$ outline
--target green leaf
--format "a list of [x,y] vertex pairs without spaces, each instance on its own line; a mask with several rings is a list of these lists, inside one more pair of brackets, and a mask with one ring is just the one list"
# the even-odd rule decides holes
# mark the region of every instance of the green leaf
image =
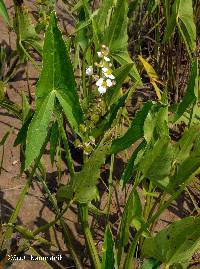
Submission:
[[185,160],[189,157],[195,141],[199,133],[199,126],[198,126],[194,125],[196,126],[192,126],[188,129],[186,129],[183,135],[176,145],[175,146],[175,159],[178,164],[182,163]]
[[35,238],[34,233],[31,231],[20,225],[14,225],[14,230],[24,236],[23,237],[23,238],[29,240],[34,240]]
[[154,258],[169,266],[172,265],[181,265],[183,269],[187,267],[191,259],[193,254],[200,248],[200,228],[199,230],[200,222],[200,217],[187,217],[179,221],[173,223],[167,228],[159,232],[155,237],[147,238],[145,240],[142,249],[142,256],[146,258]]
[[74,200],[78,201],[80,203],[87,203],[91,201],[95,198],[97,197],[97,192],[96,185],[100,176],[100,169],[105,160],[110,148],[110,142],[99,146],[98,147],[91,155],[87,162],[84,164],[83,168],[80,173],[75,174],[72,178],[73,189],[74,193]]
[[139,5],[140,3],[141,5],[141,0],[134,0],[129,3],[128,17],[129,17],[130,19],[133,14],[137,9]]
[[[76,32],[75,36],[75,40],[74,40],[76,45],[75,50],[75,55],[74,66],[77,67],[80,59],[78,58],[80,57],[79,52],[80,48],[83,52],[87,50],[88,45],[88,41],[89,43],[87,36],[87,28],[83,28],[82,26],[86,24],[88,21],[83,20],[86,18],[81,18],[79,15],[79,20],[77,24],[76,25],[76,29],[82,28],[82,29]],[[91,24],[91,20],[89,20],[90,22]]]
[[199,133],[199,129],[200,127],[198,125],[194,125],[189,128],[189,129],[185,131],[181,139],[175,144],[173,144],[173,152],[174,150],[173,163],[171,169],[169,180],[169,184],[167,186],[168,191],[172,192],[176,190],[181,184],[191,179],[192,180],[195,175],[198,174],[199,170],[200,160],[200,156],[199,139],[200,141]]
[[111,22],[105,32],[105,38],[104,40],[111,52],[123,49],[127,47],[128,38],[127,29],[128,19],[127,15],[128,11],[128,1],[126,0],[118,0],[115,8]]
[[24,123],[29,115],[31,108],[31,107],[24,92],[22,92],[22,118],[23,116],[22,122]]
[[130,236],[129,229],[132,224],[134,218],[137,219],[141,219],[142,217],[142,207],[140,199],[138,193],[133,189],[131,193],[125,206],[123,214],[121,220],[119,233],[118,244],[118,265],[120,262],[121,258],[123,254],[124,248],[128,243],[129,237]]
[[155,259],[146,259],[143,264],[139,269],[156,269],[160,267],[161,263],[161,262]]
[[76,31],[75,29],[74,34],[82,30],[87,27],[87,26],[91,24],[91,19],[88,20],[84,21],[81,21],[81,20],[77,23],[76,27]]
[[143,137],[144,133],[143,126],[144,126],[144,122],[146,118],[148,113],[152,106],[152,102],[149,102],[145,103],[142,109],[138,112],[137,113],[131,124],[131,125],[127,132],[121,137],[117,139],[113,140],[111,148],[111,153],[117,153],[127,148],[137,141],[139,139]]
[[0,142],[0,146],[3,146],[6,142],[10,134],[12,133],[13,129],[14,128],[10,128],[5,134],[3,137]]
[[19,119],[22,120],[22,115],[20,106],[15,103],[12,101],[6,98],[2,100],[0,100],[0,106],[4,108],[10,112],[14,115]]
[[153,13],[158,5],[160,4],[160,0],[151,0],[147,2],[149,3],[148,4],[147,9],[149,13]]
[[35,30],[34,26],[29,16],[29,13],[26,7],[25,7],[23,3],[22,5],[15,5],[15,14],[14,25],[15,31],[17,35],[17,40],[18,48],[20,53],[20,57],[23,58],[24,52],[22,48],[22,45],[25,49],[27,45],[28,45],[32,46],[41,56],[42,52],[42,42]]
[[147,116],[144,123],[144,137],[147,143],[151,143],[150,142],[154,136],[154,131],[156,122],[155,118],[155,114],[152,113],[152,111],[150,111]]
[[173,122],[176,122],[183,114],[189,107],[191,104],[196,102],[198,97],[198,81],[199,75],[198,62],[199,61],[195,60],[192,65],[191,74],[190,73],[189,83],[188,81],[186,92],[181,102],[178,106],[173,119]]
[[172,163],[174,158],[173,148],[172,147],[170,138],[168,136],[164,136],[157,140],[153,147],[149,147],[146,151],[143,157],[140,162],[139,166],[139,170],[143,173],[144,176],[148,178],[152,181],[158,186],[165,189],[168,187],[169,182],[169,178],[171,170]]
[[157,104],[153,105],[146,118],[144,124],[144,136],[147,143],[150,143],[151,140],[156,139],[164,135],[169,135],[168,122],[168,105],[164,105],[160,103],[155,103]]
[[121,88],[122,84],[126,78],[127,78],[129,73],[133,66],[133,63],[129,63],[127,64],[122,66],[117,69],[114,70],[113,74],[115,77],[116,85],[110,88],[109,91],[106,92],[106,96],[105,98],[108,105],[110,106],[115,103],[119,99],[121,92]]
[[128,11],[128,1],[126,0],[118,0],[115,9],[113,13],[112,19],[104,34],[104,42],[109,48],[111,55],[116,61],[122,65],[128,64],[129,63],[133,63],[133,67],[130,71],[130,75],[134,80],[140,84],[142,84],[140,76],[135,65],[131,59],[128,53],[127,46],[128,48],[128,36],[127,32],[128,24],[128,19],[127,15]]
[[99,27],[99,31],[100,29],[101,33],[103,33],[106,26],[107,21],[110,8],[111,9],[113,5],[114,0],[113,2],[113,0],[107,1],[108,0],[103,0],[101,4],[100,5],[96,18],[97,24]]
[[[168,41],[171,37],[173,33],[176,26],[176,21],[178,9],[178,2],[181,0],[175,0],[173,5],[172,8],[172,13],[170,17],[169,18],[166,29],[165,30],[163,41],[164,42]],[[167,9],[168,7],[169,6],[164,7]]]
[[88,0],[82,0],[83,8],[80,12],[80,14],[83,10],[84,12],[84,19],[89,20],[91,20],[91,26],[90,33],[92,33],[94,41],[94,44],[97,46],[99,46],[99,40],[98,29],[95,18],[94,17],[96,12],[97,14],[97,11],[93,13],[92,12],[91,8],[90,7],[90,3],[88,3]]
[[25,162],[25,169],[26,169],[30,166],[33,161],[39,154],[42,146],[45,141],[48,131],[49,122],[51,118],[53,112],[54,106],[55,97],[55,93],[56,92],[52,91],[47,96],[40,107],[36,111],[32,120],[29,126],[27,134],[27,142],[25,154],[26,159]]
[[50,138],[50,154],[51,164],[53,165],[56,153],[57,146],[59,138],[59,133],[58,124],[56,120],[52,126]]
[[60,186],[56,194],[56,198],[58,202],[70,201],[73,197],[74,193],[73,187],[70,185],[63,185],[65,186]]
[[141,77],[140,76],[137,69],[135,64],[132,59],[131,59],[127,50],[127,48],[122,51],[116,51],[111,53],[112,56],[119,64],[124,65],[129,64],[127,63],[132,63],[133,65],[132,69],[129,72],[130,77],[136,82],[139,84],[137,85],[142,85]]
[[75,131],[78,131],[78,127],[83,119],[82,110],[79,102],[73,70],[69,55],[67,50],[61,33],[57,25],[56,18],[54,13],[51,14],[49,25],[45,37],[43,52],[43,68],[37,85],[36,94],[36,104],[38,109],[41,105],[41,104],[46,97],[50,92],[54,91],[61,105],[70,124]]
[[3,0],[0,0],[0,14],[3,18],[6,23],[9,24],[9,17],[6,6],[5,5]]
[[185,42],[188,47],[190,48],[191,52],[194,52],[196,47],[196,27],[194,23],[194,17],[193,13],[192,0],[175,0],[175,1],[172,8],[172,13],[169,20],[165,31],[164,38],[164,42],[165,42],[170,39],[174,31],[176,25],[178,25],[181,36],[182,35]]
[[191,50],[192,51],[194,52],[196,48],[196,27],[194,21],[193,7],[193,3],[192,0],[180,0],[180,2],[178,16],[180,20],[180,25],[182,29],[182,35],[184,35],[189,46]]
[[200,153],[196,154],[194,154],[196,153],[192,154],[178,167],[177,172],[172,181],[170,186],[174,187],[178,187],[181,184],[185,182],[189,179],[191,178],[192,181],[193,177],[199,173],[200,161]]
[[116,269],[118,268],[117,263],[116,254],[115,245],[113,237],[111,230],[109,226],[107,226],[104,238],[103,249],[103,258],[102,262],[101,269],[107,269],[109,268]]
[[145,148],[146,144],[144,141],[143,142],[139,144],[139,145],[134,151],[131,157],[128,161],[127,165],[124,170],[121,178],[120,182],[123,186],[123,188],[124,188],[126,184],[130,181],[131,177],[132,177],[135,170],[135,161],[137,157],[139,152]]
[[120,108],[124,107],[128,97],[130,93],[130,91],[128,91],[128,92],[118,99],[118,101],[112,105],[110,109],[107,113],[102,120],[99,121],[96,128],[92,130],[90,135],[96,138],[101,135],[112,126],[113,122],[116,120],[118,112],[120,109]]
[[[187,136],[188,141],[186,140],[183,141],[187,144],[183,146],[182,146],[179,153],[177,157],[177,161],[180,163],[176,169],[176,172],[174,176],[172,176],[171,185],[172,187],[176,187],[190,179],[193,179],[194,176],[199,173],[200,161],[200,149],[199,145],[200,141],[199,130],[198,131],[193,129],[194,131],[194,135],[190,132],[188,138]],[[185,148],[185,153],[184,150],[184,146]],[[181,152],[182,154],[182,159],[181,156]],[[191,142],[195,141],[194,142],[194,143]]]
[[13,146],[15,147],[20,144],[24,142],[25,141],[27,136],[28,128],[33,117],[33,114],[35,114],[31,111],[30,111],[26,118],[26,119],[20,130],[17,135],[16,140],[15,138],[14,144]]

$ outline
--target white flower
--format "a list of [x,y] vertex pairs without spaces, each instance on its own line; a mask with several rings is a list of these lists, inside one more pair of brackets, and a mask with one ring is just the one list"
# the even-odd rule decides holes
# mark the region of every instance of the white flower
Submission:
[[101,86],[97,88],[99,89],[98,90],[100,94],[104,94],[106,91],[107,90],[106,87]]
[[107,73],[109,69],[107,67],[103,67],[102,69],[103,73]]
[[102,70],[104,74],[104,76],[110,79],[114,80],[115,78],[116,77],[112,74],[112,70],[106,67],[103,67]]
[[112,85],[112,81],[109,79],[106,80],[107,87],[111,87]]
[[103,53],[100,51],[98,52],[97,53],[99,58],[102,58],[103,57]]
[[98,90],[100,94],[102,94],[106,92],[107,88],[111,87],[113,84],[111,80],[109,79],[105,80],[102,78],[100,78],[96,83],[97,87],[98,85]]
[[115,79],[115,76],[112,74],[108,75],[108,79],[109,78],[113,80]]
[[93,68],[94,67],[90,66],[86,69],[86,75],[90,76],[93,75]]
[[113,80],[115,79],[115,76],[112,74],[108,75],[107,77]]
[[96,84],[98,87],[102,86],[102,85],[104,81],[103,77],[102,79],[101,77],[96,83]]
[[104,59],[106,62],[110,62],[110,58],[105,56],[104,55]]

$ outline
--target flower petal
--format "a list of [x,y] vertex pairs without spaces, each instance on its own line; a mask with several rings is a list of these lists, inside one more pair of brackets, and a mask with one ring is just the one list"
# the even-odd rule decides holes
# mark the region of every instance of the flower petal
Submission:
[[107,79],[106,82],[108,87],[111,87],[113,85],[111,80],[109,79]]
[[96,85],[100,87],[101,85],[102,87],[103,79],[104,78],[100,78],[96,83]]
[[90,66],[86,69],[86,75],[91,76],[93,73],[93,68],[94,67]]
[[105,56],[104,55],[104,59],[106,62],[110,62],[110,58]]
[[101,51],[97,52],[98,56],[98,57],[102,58],[100,57],[103,57],[103,55]]
[[106,87],[100,86],[98,89],[98,90],[100,94],[104,94],[106,91]]
[[102,70],[105,74],[108,70],[108,68],[107,67],[103,67]]
[[115,76],[112,74],[111,73],[108,77],[113,80],[115,79]]

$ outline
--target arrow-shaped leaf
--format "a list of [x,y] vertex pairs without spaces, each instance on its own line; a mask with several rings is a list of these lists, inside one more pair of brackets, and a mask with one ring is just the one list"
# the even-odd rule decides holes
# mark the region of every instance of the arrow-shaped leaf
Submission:
[[54,90],[53,91],[49,93],[40,107],[36,112],[29,126],[29,128],[27,134],[27,143],[25,155],[26,159],[25,162],[25,168],[27,169],[31,164],[35,158],[39,155],[41,147],[45,141],[48,131],[49,122],[54,108],[55,94]]
[[76,85],[74,76],[73,69],[67,49],[61,33],[57,25],[56,17],[54,13],[51,14],[49,25],[45,37],[43,52],[43,67],[40,78],[37,85],[36,96],[37,97],[36,102],[37,108],[39,108],[46,97],[50,92],[54,91],[64,111],[69,122],[76,132],[78,131],[78,127],[82,120],[82,110],[79,101],[78,95],[76,89]]

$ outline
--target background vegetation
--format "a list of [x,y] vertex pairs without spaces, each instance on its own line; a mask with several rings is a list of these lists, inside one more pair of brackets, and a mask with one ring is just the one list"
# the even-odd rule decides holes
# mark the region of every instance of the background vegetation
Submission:
[[[56,12],[57,0],[34,1],[35,11],[28,10],[23,0],[14,0],[14,16],[9,16],[4,1],[0,0],[0,13],[10,33],[15,31],[16,39],[16,49],[9,53],[1,45],[0,69],[0,106],[8,111],[21,121],[21,128],[17,135],[13,147],[20,146],[21,174],[26,173],[27,180],[9,220],[1,223],[0,248],[0,263],[2,268],[10,266],[9,255],[22,255],[30,251],[38,256],[38,246],[47,244],[50,248],[53,244],[43,236],[43,232],[54,226],[61,231],[65,242],[76,268],[86,268],[82,258],[73,243],[64,214],[73,206],[77,208],[78,221],[81,225],[84,235],[89,267],[97,269],[120,268],[128,269],[133,268],[149,269],[164,268],[188,268],[199,263],[198,252],[200,248],[200,229],[199,206],[194,197],[199,195],[200,136],[199,85],[199,30],[200,4],[198,0],[157,0],[143,1],[113,0],[91,1],[87,0],[71,1],[63,0],[67,18],[71,19],[73,26],[71,34],[62,27],[62,20]],[[54,214],[53,220],[31,231],[17,221],[20,210],[34,180],[39,180]],[[30,91],[20,93],[21,103],[15,103],[9,98],[7,87],[21,66],[25,68],[31,63],[38,74],[38,78],[34,94]],[[188,191],[193,207],[192,214],[170,224],[155,234],[155,228],[160,217],[170,205]],[[126,200],[118,214],[117,227],[112,219],[112,204],[116,185]],[[49,149],[49,160],[57,172],[55,177],[58,187],[53,192],[47,183],[48,164],[43,161],[43,154]],[[94,224],[102,217],[103,245],[101,251],[97,246],[94,231]],[[1,170],[4,157],[4,146],[12,130],[12,127],[3,137],[0,143],[2,150]],[[125,164],[116,177],[116,162],[120,155]],[[20,234],[20,240],[14,248],[8,243],[16,234]],[[104,209],[101,208],[102,186],[105,188]],[[68,181],[63,178],[63,166],[68,169]],[[44,261],[46,268],[52,268],[50,263]],[[93,216],[94,222],[89,222],[89,215]]]

